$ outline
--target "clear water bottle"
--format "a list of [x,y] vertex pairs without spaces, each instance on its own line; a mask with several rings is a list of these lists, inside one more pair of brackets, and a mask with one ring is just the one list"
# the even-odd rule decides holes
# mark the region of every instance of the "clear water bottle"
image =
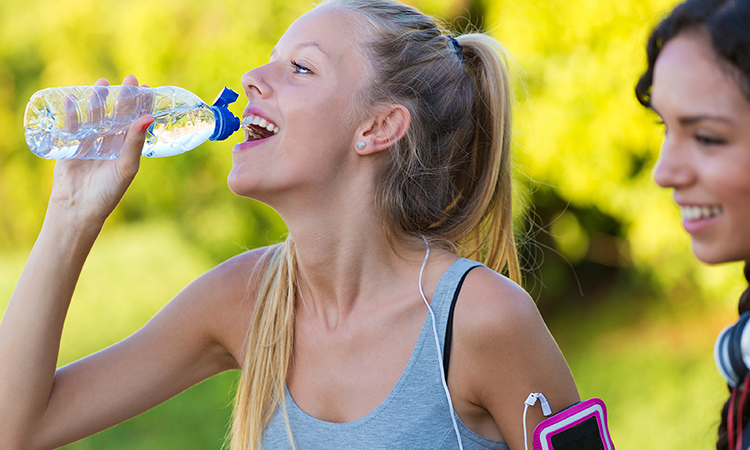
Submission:
[[107,86],[58,87],[40,90],[31,97],[24,115],[25,138],[31,151],[41,157],[51,159],[117,159],[128,128],[133,121],[146,114],[152,114],[155,120],[147,132],[142,155],[150,157],[172,156],[191,150],[207,140],[223,140],[239,129],[240,121],[227,108],[228,104],[237,100],[238,94],[225,87],[211,106],[192,93],[179,87],[165,86],[154,88],[121,85]]

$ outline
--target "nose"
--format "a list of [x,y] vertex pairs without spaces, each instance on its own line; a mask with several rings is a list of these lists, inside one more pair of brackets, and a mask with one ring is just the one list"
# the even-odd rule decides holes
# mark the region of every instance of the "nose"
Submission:
[[268,64],[257,67],[245,73],[241,78],[241,82],[248,99],[259,98],[263,99],[270,97],[273,91],[270,85],[266,81],[267,78]]
[[678,142],[675,142],[667,135],[662,145],[658,161],[654,169],[653,176],[655,181],[660,187],[677,189],[688,186],[695,182],[696,176],[696,171],[691,156],[690,149],[682,148]]

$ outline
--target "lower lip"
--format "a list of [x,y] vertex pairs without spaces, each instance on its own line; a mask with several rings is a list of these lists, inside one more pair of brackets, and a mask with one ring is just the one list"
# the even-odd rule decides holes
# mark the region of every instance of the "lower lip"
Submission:
[[683,219],[683,225],[686,231],[691,235],[696,234],[702,231],[709,226],[719,218],[721,214],[707,218],[704,218],[696,220]]
[[267,138],[256,140],[242,142],[234,145],[233,152],[240,152],[254,147],[260,145],[265,142],[269,140],[272,136]]

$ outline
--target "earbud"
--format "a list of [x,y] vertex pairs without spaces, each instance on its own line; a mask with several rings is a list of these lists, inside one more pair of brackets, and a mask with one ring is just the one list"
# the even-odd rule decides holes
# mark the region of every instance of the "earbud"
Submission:
[[550,416],[552,413],[549,403],[546,398],[542,393],[531,393],[527,398],[524,403],[525,405],[530,406],[534,406],[539,398],[543,412],[544,416]]
[[750,320],[750,311],[742,314],[736,323],[727,327],[721,332],[717,338],[714,349],[714,355],[717,368],[722,376],[732,388],[737,387],[747,375],[750,367],[750,331],[747,325]]

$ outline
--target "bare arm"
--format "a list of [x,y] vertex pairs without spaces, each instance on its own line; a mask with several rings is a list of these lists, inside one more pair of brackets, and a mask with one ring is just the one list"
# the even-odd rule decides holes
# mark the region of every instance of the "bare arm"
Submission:
[[[449,381],[466,406],[462,416],[468,426],[480,434],[505,440],[512,449],[522,449],[524,440],[522,422],[524,402],[531,392],[542,392],[549,401],[553,412],[557,412],[579,401],[576,385],[563,356],[547,328],[532,300],[523,289],[488,269],[477,269],[470,273],[460,294],[455,311],[454,324],[454,345],[451,352],[451,367]],[[536,425],[544,418],[538,403],[529,409],[526,423],[529,441]]]
[[40,421],[46,409],[52,386],[59,348],[60,336],[72,293],[83,263],[98,232],[94,230],[81,232],[61,223],[55,223],[56,218],[48,214],[39,236],[0,324],[0,383],[0,415],[5,418],[0,423],[0,438],[4,448],[22,448],[33,432],[33,424]]
[[[123,342],[56,371],[61,332],[74,289],[84,262],[105,220],[120,200],[138,170],[145,127],[154,119],[144,115],[130,126],[120,158],[112,161],[60,161],[56,164],[53,188],[44,224],[0,324],[0,424],[0,449],[55,448],[111,426],[148,409],[212,374],[237,366],[235,353],[240,346],[242,316],[225,308],[239,307],[247,284],[247,262],[253,258],[247,255],[218,267],[191,284],[141,330]],[[123,84],[137,85],[137,80],[130,75]]]

